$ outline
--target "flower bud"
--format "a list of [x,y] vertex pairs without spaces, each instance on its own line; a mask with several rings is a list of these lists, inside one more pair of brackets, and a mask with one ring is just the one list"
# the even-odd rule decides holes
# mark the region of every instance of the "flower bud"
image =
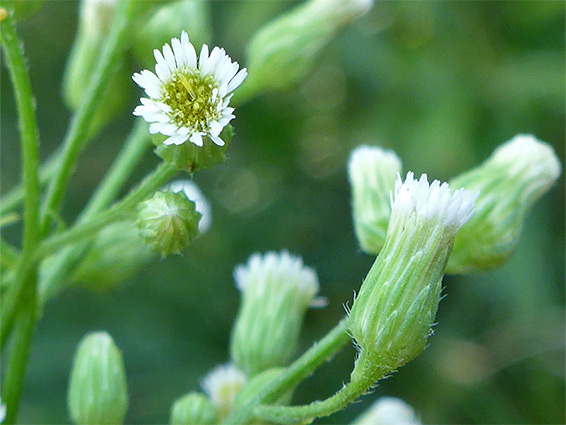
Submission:
[[440,299],[441,281],[457,232],[470,216],[476,195],[465,190],[451,191],[446,183],[441,184],[436,180],[429,185],[425,174],[418,181],[413,178],[413,173],[408,173],[404,183],[397,179],[390,221],[384,246],[367,276],[353,304],[350,314],[350,333],[361,351],[352,374],[352,380],[376,381],[418,356],[425,348],[433,324]]
[[[116,4],[116,0],[81,0],[79,12],[79,27],[65,69],[63,81],[63,91],[65,103],[70,110],[75,111],[80,107],[98,61],[104,45],[105,37],[108,33]],[[124,72],[125,62],[123,57],[117,65],[118,70],[112,74],[106,83],[100,104],[91,118],[88,138],[92,137],[112,118],[125,107],[129,99],[128,89],[130,88],[128,73]]]
[[371,254],[378,254],[384,243],[391,212],[390,195],[395,185],[396,176],[401,170],[401,161],[393,151],[386,151],[376,146],[360,146],[352,151],[348,164],[348,171],[352,194],[352,209],[355,233],[359,244],[364,252]]
[[187,32],[192,43],[198,50],[202,44],[209,43],[212,37],[211,30],[212,26],[210,20],[210,1],[181,0],[161,7],[152,14],[147,21],[142,23],[139,31],[135,38],[133,45],[133,53],[142,66],[146,68],[152,67],[155,63],[153,51],[157,46],[162,46],[184,30]]
[[246,382],[246,376],[237,367],[232,364],[225,364],[217,367],[206,375],[201,384],[202,388],[211,400],[215,407],[220,420],[227,416],[232,410],[236,397]]
[[198,225],[198,229],[201,234],[206,233],[210,228],[212,219],[211,214],[211,209],[210,204],[198,187],[193,181],[187,180],[177,180],[169,184],[169,190],[176,193],[183,192],[187,198],[195,203],[195,208],[198,213],[202,215]]
[[201,217],[199,213],[195,211],[195,204],[186,197],[183,193],[165,192],[158,191],[149,199],[141,203],[138,207],[137,225],[141,236],[153,249],[164,257],[170,254],[180,254],[198,234],[198,223]]
[[382,397],[372,404],[372,406],[355,420],[351,425],[421,425],[422,423],[412,408],[406,403],[400,399],[392,397]]
[[88,252],[71,277],[72,282],[76,285],[99,291],[105,291],[121,284],[136,275],[141,268],[150,262],[154,255],[150,248],[144,243],[134,222],[130,221],[120,221],[104,227],[96,236]]
[[236,267],[234,273],[236,284],[242,295],[240,307],[232,335],[230,347],[231,357],[235,364],[251,376],[269,368],[285,366],[289,363],[296,350],[300,331],[307,308],[312,305],[319,290],[318,279],[314,270],[303,265],[302,258],[290,255],[286,250],[280,253],[270,252],[262,256],[258,253],[252,255],[247,264]]
[[180,398],[175,401],[172,407],[170,417],[170,425],[212,425],[218,423],[216,409],[210,400],[203,394],[195,392],[191,392]]
[[539,198],[547,192],[561,174],[561,165],[552,147],[529,135],[519,135],[497,148],[483,164],[451,180],[450,185],[456,188],[465,187],[471,190],[479,190],[480,194],[476,203],[474,216],[461,230],[456,238],[453,253],[447,267],[447,273],[465,273],[485,270],[499,266],[510,256],[516,245],[529,209]]
[[309,0],[293,9],[265,26],[253,37],[247,51],[249,75],[248,81],[244,84],[243,93],[247,90],[256,93],[262,90],[274,90],[286,88],[297,83],[309,73],[316,62],[318,55],[323,48],[338,31],[366,13],[373,6],[373,0]]
[[[234,404],[235,409],[244,406],[255,398],[265,390],[284,370],[283,368],[271,368],[273,369],[268,369],[251,378],[243,387],[236,397]],[[293,390],[291,389],[277,400],[270,404],[276,404],[285,405],[290,404]]]
[[110,335],[105,332],[98,332],[87,335],[81,342],[76,352],[70,379],[68,397],[68,404],[71,418],[75,424],[82,424],[86,425],[99,424],[117,425],[123,423],[127,411],[128,403],[126,376],[122,355]]

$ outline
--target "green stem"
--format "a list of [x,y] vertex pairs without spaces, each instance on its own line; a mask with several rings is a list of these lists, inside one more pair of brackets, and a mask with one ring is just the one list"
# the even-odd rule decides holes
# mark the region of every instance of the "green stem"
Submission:
[[294,362],[263,391],[258,397],[232,413],[222,422],[222,425],[239,425],[247,423],[254,417],[255,409],[262,403],[268,403],[274,401],[288,390],[294,387],[312,373],[351,340],[347,333],[348,323],[348,318],[344,318],[325,336]]
[[[78,223],[84,223],[93,218],[111,203],[116,197],[125,184],[134,168],[151,145],[149,141],[149,134],[147,126],[143,120],[137,120],[121,151],[95,193],[79,217]],[[56,260],[51,266],[49,277],[41,281],[39,298],[40,304],[44,304],[47,300],[63,289],[67,283],[65,278],[78,262],[90,246],[88,242],[82,242],[73,246],[68,247],[62,252],[57,254]]]
[[14,334],[12,341],[11,349],[2,390],[2,401],[7,405],[7,414],[3,424],[12,424],[15,422],[22,391],[26,368],[27,363],[31,347],[36,321],[36,289],[35,291],[36,274],[34,269],[28,275],[26,279],[28,283],[25,290],[14,328]]
[[11,245],[7,243],[7,242],[0,238],[0,264],[2,268],[14,268],[18,263],[20,254],[18,250]]
[[78,242],[93,235],[93,233],[99,230],[106,225],[123,218],[134,210],[138,204],[170,180],[176,174],[177,170],[174,165],[167,163],[163,163],[151,174],[134,190],[111,208],[90,221],[78,224],[63,232],[52,236],[41,243],[36,252],[36,261],[56,252],[59,249],[69,244]]
[[51,212],[58,212],[62,204],[71,174],[79,154],[84,146],[84,141],[89,130],[90,122],[106,86],[105,86],[124,48],[128,33],[128,25],[133,14],[135,2],[134,0],[120,0],[117,5],[109,33],[105,42],[105,46],[98,63],[93,72],[93,76],[84,94],[84,100],[72,121],[63,143],[62,159],[56,175],[50,182],[46,198],[42,206],[41,234],[45,235],[49,230],[50,222],[49,216]]

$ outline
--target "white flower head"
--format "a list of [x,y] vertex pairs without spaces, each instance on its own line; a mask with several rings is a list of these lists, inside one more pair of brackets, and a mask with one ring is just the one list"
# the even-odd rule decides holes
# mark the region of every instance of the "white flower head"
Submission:
[[382,397],[372,404],[372,406],[355,421],[353,425],[419,425],[422,423],[411,406],[410,406],[401,399],[392,397]]
[[236,396],[240,391],[246,382],[246,375],[230,362],[229,364],[220,365],[215,368],[206,375],[201,383],[202,388],[211,400],[214,405],[221,411],[225,412],[230,410],[234,403]]
[[202,215],[198,225],[199,232],[202,234],[208,231],[210,228],[212,221],[211,207],[209,202],[195,183],[189,180],[178,180],[170,183],[169,188],[172,192],[184,192],[188,199],[194,202],[196,211]]
[[403,183],[399,174],[395,186],[395,198],[391,197],[392,213],[392,220],[397,216],[407,216],[415,214],[417,218],[424,220],[433,220],[441,223],[447,227],[451,227],[456,231],[466,223],[472,215],[474,203],[480,192],[473,193],[463,188],[452,192],[449,187],[448,183],[442,183],[436,180],[429,184],[426,174],[421,175],[420,180],[415,180],[413,172],[408,172],[405,180]]
[[234,278],[236,282],[236,287],[241,291],[245,291],[253,285],[253,291],[260,293],[267,291],[271,291],[273,286],[293,288],[300,292],[303,299],[307,301],[305,305],[323,306],[325,303],[324,299],[314,299],[319,290],[319,284],[316,272],[313,268],[305,266],[301,257],[291,255],[288,251],[284,250],[280,253],[274,252],[268,252],[263,255],[256,253],[251,256],[246,264],[239,265],[234,270]]
[[160,133],[169,137],[164,141],[164,145],[179,145],[189,141],[197,146],[203,146],[203,137],[208,137],[217,145],[222,147],[225,143],[219,136],[224,127],[234,118],[233,111],[229,104],[233,92],[243,81],[247,75],[246,69],[239,70],[238,62],[233,62],[222,48],[214,47],[210,53],[206,44],[202,48],[198,61],[194,46],[190,42],[187,34],[184,30],[181,35],[181,40],[173,38],[170,45],[166,43],[161,51],[156,49],[154,53],[156,61],[155,74],[147,69],[133,75],[134,81],[145,90],[148,98],[140,98],[142,104],[134,109],[134,115],[142,116],[150,124],[150,134]]

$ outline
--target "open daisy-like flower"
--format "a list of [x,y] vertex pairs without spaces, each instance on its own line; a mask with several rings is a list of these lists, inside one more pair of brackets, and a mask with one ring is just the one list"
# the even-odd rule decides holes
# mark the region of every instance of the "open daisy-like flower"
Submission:
[[203,137],[209,137],[217,146],[224,146],[224,141],[219,137],[222,130],[234,117],[234,108],[228,106],[233,92],[243,81],[247,75],[246,69],[239,70],[238,62],[233,62],[223,48],[215,47],[209,52],[207,44],[203,45],[198,61],[194,46],[190,43],[187,33],[183,31],[180,39],[173,38],[170,45],[166,43],[161,51],[155,48],[154,53],[156,61],[155,74],[147,69],[133,75],[133,80],[144,89],[149,98],[140,98],[142,105],[135,107],[134,115],[142,116],[150,124],[150,134],[160,133],[168,137],[163,143],[167,145],[180,145],[188,140],[198,146],[203,146]]

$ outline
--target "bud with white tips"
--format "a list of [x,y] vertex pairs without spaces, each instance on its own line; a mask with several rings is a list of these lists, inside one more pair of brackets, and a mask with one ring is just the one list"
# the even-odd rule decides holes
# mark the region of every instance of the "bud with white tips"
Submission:
[[510,256],[516,245],[527,214],[533,204],[551,188],[561,174],[561,165],[552,147],[529,135],[519,135],[499,146],[483,164],[451,180],[449,184],[453,187],[463,187],[480,192],[472,219],[463,227],[456,238],[453,252],[447,267],[447,273],[467,273],[485,270],[499,266]]
[[352,425],[421,425],[422,423],[411,406],[400,399],[392,397],[382,397],[373,403],[371,407],[368,409],[353,422]]
[[390,195],[394,189],[396,177],[401,170],[401,161],[393,151],[387,151],[375,146],[368,146],[362,145],[352,151],[348,164],[348,171],[352,194],[352,211],[355,233],[359,244],[363,251],[369,254],[378,254],[384,243],[391,212]]
[[180,254],[198,235],[198,223],[201,216],[195,209],[195,204],[187,198],[184,193],[164,192],[158,191],[149,199],[143,202],[138,206],[137,223],[141,236],[153,249],[164,257],[173,253]]
[[218,423],[217,413],[215,408],[211,401],[203,394],[196,392],[191,392],[180,398],[175,401],[172,407],[170,415],[170,425],[212,425]]
[[384,246],[367,276],[353,304],[350,314],[350,333],[361,350],[352,375],[352,383],[356,380],[375,382],[418,356],[425,348],[433,324],[440,299],[441,281],[457,232],[471,216],[474,201],[477,195],[462,189],[453,193],[446,182],[442,184],[436,180],[429,184],[425,174],[418,181],[413,178],[413,173],[408,173],[405,181],[397,180],[390,221]]
[[251,376],[269,368],[285,366],[289,363],[296,350],[305,313],[309,306],[318,303],[317,295],[319,288],[317,275],[312,268],[304,266],[302,258],[290,255],[286,250],[280,253],[269,252],[262,256],[258,253],[252,255],[246,265],[239,265],[234,271],[235,284],[241,292],[242,300],[232,335],[230,346],[231,357],[235,364]]
[[192,180],[178,180],[169,184],[168,189],[175,193],[182,192],[186,195],[188,199],[195,203],[195,209],[201,216],[198,226],[199,232],[202,234],[206,233],[210,228],[212,220],[211,211],[211,207],[209,202],[202,193],[197,185]]
[[366,13],[373,5],[373,0],[309,0],[263,27],[251,40],[248,50],[249,78],[242,90],[248,96],[264,90],[282,89],[297,83],[309,73],[315,65],[318,55],[323,48],[339,30],[345,27]]
[[76,425],[105,424],[112,425],[123,424],[128,405],[128,399],[125,369],[121,353],[110,336],[105,332],[98,332],[87,335],[81,342],[76,352],[70,379],[68,397],[68,404],[71,418]]
[[215,407],[220,421],[231,412],[237,395],[245,384],[246,380],[245,374],[232,364],[227,364],[218,366],[206,375],[201,384],[203,389],[210,399]]

